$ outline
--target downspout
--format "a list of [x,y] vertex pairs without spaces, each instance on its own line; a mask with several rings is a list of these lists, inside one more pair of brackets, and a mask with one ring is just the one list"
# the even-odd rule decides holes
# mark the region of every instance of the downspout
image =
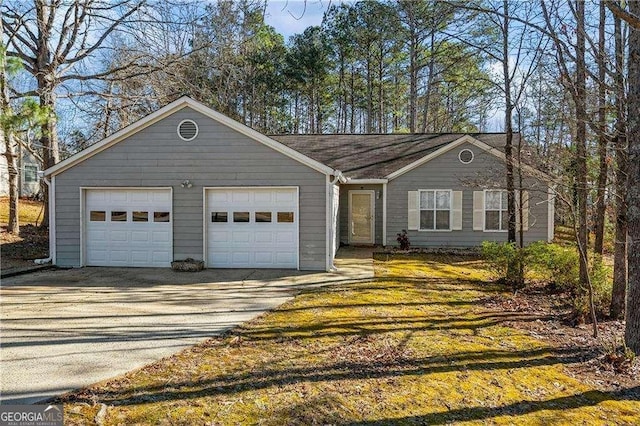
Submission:
[[51,262],[53,258],[55,233],[54,229],[55,227],[55,202],[54,198],[55,196],[54,191],[51,190],[52,185],[48,178],[42,177],[42,181],[47,185],[49,195],[48,199],[49,207],[49,255],[47,258],[35,259],[33,263],[40,265],[45,264]]

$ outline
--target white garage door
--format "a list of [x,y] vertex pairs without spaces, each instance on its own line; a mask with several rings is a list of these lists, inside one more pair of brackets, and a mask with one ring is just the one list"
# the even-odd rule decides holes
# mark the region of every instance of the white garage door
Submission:
[[229,268],[298,268],[298,199],[297,188],[244,188],[224,189],[207,189],[206,204],[208,267]]
[[92,189],[85,192],[86,265],[91,266],[169,267],[172,259],[172,202],[170,189]]

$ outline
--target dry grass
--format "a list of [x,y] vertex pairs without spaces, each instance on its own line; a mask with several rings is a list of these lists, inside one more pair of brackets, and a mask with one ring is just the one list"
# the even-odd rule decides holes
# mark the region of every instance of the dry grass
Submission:
[[[41,201],[34,201],[23,199],[19,200],[19,219],[20,225],[36,225],[36,221],[38,223],[42,222],[43,204]],[[9,213],[9,201],[8,197],[0,197],[0,224],[5,225],[8,223]]]
[[484,308],[480,300],[501,291],[485,282],[487,275],[481,262],[462,258],[416,255],[376,261],[377,279],[308,292],[223,337],[213,339],[126,375],[67,396],[64,413],[69,424],[161,424],[271,424],[275,425],[340,424],[639,424],[640,404],[632,390],[613,393],[602,393],[566,375],[563,364],[577,357],[577,351],[555,349],[503,323],[522,314]]

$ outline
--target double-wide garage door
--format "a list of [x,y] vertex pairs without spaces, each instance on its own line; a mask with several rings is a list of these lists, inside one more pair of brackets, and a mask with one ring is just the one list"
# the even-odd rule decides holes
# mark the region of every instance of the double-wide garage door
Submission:
[[298,268],[298,197],[297,188],[217,188],[206,190],[207,256],[208,267],[229,268]]
[[170,189],[85,189],[85,211],[86,241],[85,245],[86,265],[91,266],[169,267],[173,256],[172,241],[172,198]]

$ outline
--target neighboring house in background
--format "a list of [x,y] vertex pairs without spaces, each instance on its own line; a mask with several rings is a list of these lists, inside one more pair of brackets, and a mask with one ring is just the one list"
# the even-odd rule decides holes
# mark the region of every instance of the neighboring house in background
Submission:
[[[188,258],[203,260],[209,268],[287,268],[309,270],[330,270],[338,244],[361,244],[396,245],[396,234],[407,228],[412,247],[471,247],[486,240],[506,241],[506,193],[504,189],[504,134],[300,135],[265,136],[185,96],[44,172],[51,181],[51,238],[53,263],[62,266],[170,266],[170,261]],[[553,235],[553,195],[541,172],[526,166],[522,200],[524,241],[550,240]]]
[[[21,149],[18,163],[18,167],[20,171],[18,178],[19,197],[28,197],[36,195],[40,190],[40,185],[38,177],[38,173],[40,166],[37,160],[29,153]],[[4,155],[4,151],[0,155],[0,196],[9,196],[9,177],[6,157]]]

